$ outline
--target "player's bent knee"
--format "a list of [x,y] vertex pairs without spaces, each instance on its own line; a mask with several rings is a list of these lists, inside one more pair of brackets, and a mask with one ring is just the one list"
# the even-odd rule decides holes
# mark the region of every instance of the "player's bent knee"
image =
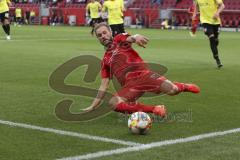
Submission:
[[178,88],[175,86],[173,86],[171,90],[168,92],[166,93],[169,95],[174,95],[178,94]]
[[112,109],[115,109],[116,105],[120,102],[119,101],[117,96],[112,97],[109,101],[109,104]]
[[175,93],[178,91],[176,86],[170,81],[169,80],[165,80],[162,84],[161,87],[161,91],[166,94],[171,95],[177,94]]
[[116,107],[116,105],[122,102],[125,102],[121,97],[115,96],[113,97],[109,100],[109,104],[112,109],[114,110]]
[[5,25],[10,24],[8,19],[5,19],[3,23]]
[[215,34],[211,34],[207,37],[209,37],[209,39],[215,36],[213,35]]

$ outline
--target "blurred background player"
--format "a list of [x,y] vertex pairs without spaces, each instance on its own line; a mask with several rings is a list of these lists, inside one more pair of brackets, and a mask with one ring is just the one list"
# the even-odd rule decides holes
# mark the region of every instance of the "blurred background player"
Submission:
[[[196,32],[199,24],[199,16],[197,15],[196,14],[195,19],[191,19],[191,24],[190,33],[191,36],[194,37],[196,36]],[[189,13],[191,18],[193,17],[193,13],[194,13],[196,8],[195,7],[193,4],[188,10],[188,14]]]
[[35,20],[35,18],[36,14],[34,10],[31,10],[30,13],[30,24],[34,24]]
[[102,62],[101,71],[102,80],[97,96],[94,100],[92,104],[87,108],[83,111],[90,111],[96,109],[99,105],[109,85],[110,80],[115,76],[122,88],[110,99],[109,103],[116,112],[127,113],[131,114],[132,113],[139,111],[150,113],[163,117],[167,114],[164,105],[160,105],[154,106],[137,103],[136,100],[142,96],[146,92],[150,92],[158,94],[162,93],[170,95],[176,95],[182,92],[186,92],[199,93],[200,89],[196,85],[192,84],[188,84],[182,83],[177,82],[173,83],[164,77],[155,72],[151,71],[146,64],[138,54],[132,47],[132,43],[135,43],[142,47],[146,48],[145,47],[149,40],[145,37],[137,34],[132,36],[126,33],[118,34],[113,39],[110,27],[103,22],[95,27],[96,36],[101,44],[105,47],[106,51],[103,58]]
[[170,27],[170,26],[167,19],[164,19],[161,23],[161,29],[169,29]]
[[25,24],[30,24],[30,9],[28,7],[25,12],[24,18]]
[[16,26],[21,26],[22,20],[22,12],[21,8],[17,7],[15,11],[16,21]]
[[218,53],[218,49],[219,39],[218,40],[219,33],[219,29],[221,22],[220,18],[220,14],[223,10],[225,7],[225,6],[222,1],[223,0],[194,0],[194,11],[192,19],[195,19],[198,9],[200,12],[200,20],[203,26],[205,35],[207,35],[209,39],[210,43],[211,51],[212,49],[213,56],[216,61],[218,69],[219,68],[221,68],[223,66],[220,60]]
[[0,18],[2,25],[2,27],[6,35],[6,39],[9,40],[11,39],[10,34],[10,29],[9,14],[9,7],[11,4],[10,0],[0,0]]
[[113,37],[120,33],[125,33],[124,26],[124,20],[123,11],[125,10],[124,5],[124,4],[123,0],[109,0],[104,2],[102,12],[107,12],[108,14],[108,24],[110,27],[111,28]]
[[90,26],[92,26],[91,34],[93,35],[94,31],[94,27],[96,23],[100,23],[102,21],[101,19],[100,12],[102,8],[101,4],[97,1],[93,0],[89,0],[91,1],[87,4],[86,9],[86,13],[87,11],[86,15],[89,15],[90,13],[91,23],[90,21]]

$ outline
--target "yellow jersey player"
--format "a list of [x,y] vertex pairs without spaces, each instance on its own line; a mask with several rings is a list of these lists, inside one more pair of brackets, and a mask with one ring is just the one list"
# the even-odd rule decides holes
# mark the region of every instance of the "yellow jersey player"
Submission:
[[34,10],[31,10],[30,13],[30,23],[33,24],[34,23],[36,14]]
[[120,33],[124,33],[125,32],[124,27],[123,13],[124,9],[124,5],[123,0],[109,0],[104,2],[102,12],[107,12],[108,14],[108,24],[110,27],[112,31],[112,35],[115,36]]
[[22,12],[21,8],[16,8],[15,12],[16,20],[16,24],[19,26],[21,26],[22,16]]
[[223,67],[218,54],[218,50],[219,38],[218,40],[219,33],[219,29],[221,22],[220,18],[220,14],[223,10],[225,7],[222,0],[194,0],[194,7],[195,7],[193,15],[193,18],[194,20],[199,9],[200,15],[200,20],[203,26],[205,35],[208,36],[210,42],[210,46],[213,54],[213,56],[216,61],[218,68],[219,68]]
[[9,40],[11,39],[10,34],[10,29],[9,14],[9,7],[11,4],[10,0],[0,0],[0,18],[2,25],[2,27],[4,31],[6,34],[6,39]]
[[96,24],[102,22],[102,20],[100,16],[100,12],[102,8],[101,4],[97,1],[93,0],[90,0],[90,4],[89,2],[88,5],[86,7],[86,11],[87,13],[85,14],[89,15],[90,13],[91,23],[90,21],[90,26],[92,26],[92,30],[91,33],[93,36],[94,30],[95,23]]

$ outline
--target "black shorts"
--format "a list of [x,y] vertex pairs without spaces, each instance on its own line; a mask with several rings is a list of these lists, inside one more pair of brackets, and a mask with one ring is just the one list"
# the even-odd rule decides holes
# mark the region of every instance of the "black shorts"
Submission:
[[110,25],[110,29],[111,27],[113,37],[117,35],[117,34],[124,33],[125,33],[124,26],[123,22],[122,24],[118,24]]
[[92,18],[91,23],[90,21],[90,26],[94,26],[95,24],[103,22],[102,18],[100,17],[98,18]]
[[2,23],[3,23],[5,19],[9,19],[9,11],[4,12],[0,13],[0,19]]
[[209,36],[208,37],[213,34],[215,37],[218,37],[219,33],[220,33],[219,28],[220,28],[220,24],[213,25],[213,24],[204,23],[202,24],[203,26],[205,35]]

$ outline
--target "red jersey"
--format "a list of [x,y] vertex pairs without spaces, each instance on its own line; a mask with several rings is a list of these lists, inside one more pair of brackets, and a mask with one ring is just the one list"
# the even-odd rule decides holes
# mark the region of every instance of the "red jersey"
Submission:
[[123,86],[126,82],[128,79],[135,78],[144,74],[148,72],[149,71],[147,67],[147,66],[142,59],[134,49],[132,48],[131,43],[126,41],[126,40],[129,35],[125,33],[121,34],[118,34],[118,35],[114,37],[112,44],[107,49],[103,58],[101,66],[101,74],[102,78],[108,78],[112,79],[113,76],[115,76],[120,84]]
[[[189,16],[193,16],[193,14],[195,11],[195,6],[193,4],[192,7],[191,5],[189,9],[188,7],[188,13],[191,15]],[[195,21],[199,21],[199,18],[197,14],[194,20]]]
[[188,9],[188,13],[193,14],[195,10],[195,9],[194,5],[190,6]]

